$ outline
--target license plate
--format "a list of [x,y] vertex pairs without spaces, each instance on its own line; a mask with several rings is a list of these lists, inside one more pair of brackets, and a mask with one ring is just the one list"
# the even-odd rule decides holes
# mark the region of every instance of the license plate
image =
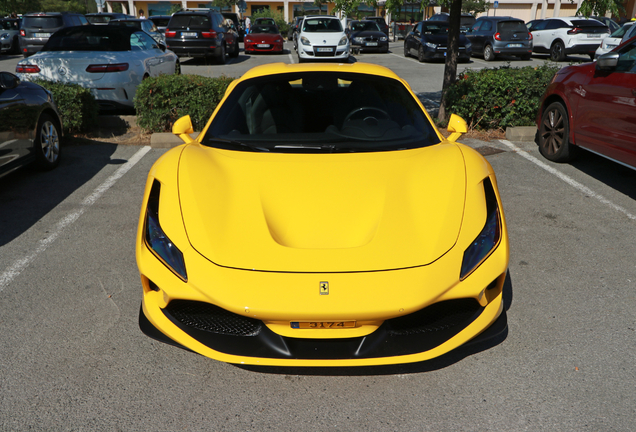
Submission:
[[511,48],[519,48],[523,46],[522,44],[508,44],[508,47]]
[[197,33],[195,32],[181,32],[181,36],[186,37],[196,37],[197,35]]
[[356,321],[336,321],[326,322],[322,321],[308,322],[300,321],[302,322],[290,322],[291,328],[298,329],[333,329],[354,328],[356,325]]
[[603,35],[599,34],[588,34],[588,38],[599,38]]
[[331,52],[334,50],[331,48],[317,48],[317,51],[320,52]]
[[271,46],[268,44],[257,44],[257,47],[260,48],[268,48]]
[[369,46],[376,46],[379,44],[376,42],[367,42],[366,45]]
[[51,36],[53,34],[51,33],[35,33],[34,36],[40,38],[47,38]]

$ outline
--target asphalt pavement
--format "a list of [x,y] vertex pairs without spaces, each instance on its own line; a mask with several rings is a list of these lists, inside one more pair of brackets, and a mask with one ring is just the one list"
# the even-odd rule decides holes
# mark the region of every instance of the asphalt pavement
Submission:
[[[28,168],[0,180],[0,430],[209,431],[213,430],[358,431],[632,431],[636,416],[636,368],[634,364],[636,303],[635,227],[636,219],[636,172],[585,152],[572,164],[555,164],[542,159],[534,142],[461,140],[486,155],[495,170],[510,235],[511,257],[506,291],[508,334],[486,345],[466,346],[430,362],[377,368],[332,369],[248,368],[221,363],[147,338],[136,326],[142,292],[133,252],[142,195],[149,168],[166,150],[96,141],[64,147],[64,160],[56,170],[44,173]],[[442,65],[414,63],[397,55],[363,55],[365,59],[392,67],[420,94],[435,95]],[[185,65],[203,73],[233,75],[273,56],[242,56],[228,66]],[[4,70],[12,59],[1,58],[0,69]],[[472,66],[481,67],[476,58]]]

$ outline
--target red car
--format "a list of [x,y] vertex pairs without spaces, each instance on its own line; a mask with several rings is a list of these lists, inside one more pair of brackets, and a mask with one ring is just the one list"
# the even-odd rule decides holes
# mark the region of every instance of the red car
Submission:
[[632,38],[610,52],[600,56],[596,62],[565,67],[555,75],[542,98],[537,118],[539,149],[543,156],[552,161],[563,162],[570,160],[577,148],[581,147],[636,170],[636,38]]
[[272,52],[283,53],[283,38],[275,25],[263,24],[254,24],[251,29],[249,34],[246,35],[244,39],[244,48],[246,54],[257,52]]

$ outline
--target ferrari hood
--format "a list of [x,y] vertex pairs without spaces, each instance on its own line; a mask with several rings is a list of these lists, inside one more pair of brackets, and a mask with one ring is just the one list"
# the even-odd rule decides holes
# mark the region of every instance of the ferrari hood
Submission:
[[457,240],[462,220],[465,195],[465,167],[461,150],[451,142],[420,149],[377,153],[335,154],[275,154],[220,150],[197,145],[186,146],[181,157],[178,175],[180,202],[185,229],[193,249],[220,266],[264,271],[307,272],[343,272],[385,270],[425,265],[434,261],[451,249]]

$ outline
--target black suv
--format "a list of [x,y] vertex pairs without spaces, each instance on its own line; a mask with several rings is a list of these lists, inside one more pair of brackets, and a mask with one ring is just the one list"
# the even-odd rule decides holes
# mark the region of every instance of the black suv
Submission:
[[224,64],[226,60],[226,52],[232,57],[237,57],[239,53],[238,33],[227,26],[221,13],[208,9],[189,9],[173,14],[165,33],[167,47],[180,57],[212,57],[216,59],[217,63]]
[[40,51],[51,35],[61,28],[85,25],[91,25],[83,14],[64,12],[39,12],[37,13],[30,13],[23,15],[22,25],[20,31],[19,43],[22,54],[26,57]]
[[484,60],[489,61],[493,60],[500,54],[517,56],[524,60],[530,59],[533,49],[533,38],[524,21],[507,16],[501,16],[497,17],[481,17],[477,19],[472,27],[466,34],[472,45],[472,51],[473,55],[483,55]]

